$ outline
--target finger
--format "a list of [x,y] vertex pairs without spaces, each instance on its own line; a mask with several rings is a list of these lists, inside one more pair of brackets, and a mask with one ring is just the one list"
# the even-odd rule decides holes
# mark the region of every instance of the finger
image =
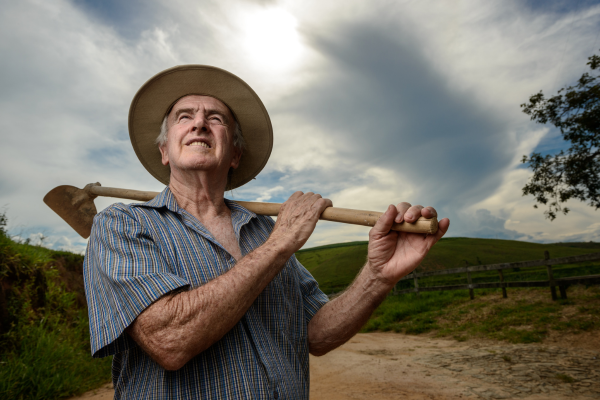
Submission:
[[411,206],[406,212],[404,216],[404,220],[410,223],[415,222],[421,215],[421,211],[424,207],[420,205],[414,205],[416,206]]
[[305,205],[309,208],[310,208],[314,207],[317,202],[321,199],[322,199],[321,195],[316,193],[311,192],[307,192],[304,197]]
[[421,211],[421,215],[426,218],[432,218],[437,217],[437,211],[432,207],[429,206],[424,208]]
[[433,234],[434,240],[435,238],[434,243],[438,241],[445,235],[448,230],[450,225],[450,220],[447,218],[445,218],[438,222],[438,230],[434,236]]
[[396,207],[398,214],[396,215],[395,222],[398,223],[402,222],[404,220],[404,216],[406,212],[411,206],[411,204],[406,202],[400,202]]
[[326,198],[320,198],[315,202],[315,206],[319,209],[319,216],[326,208],[330,207],[334,206],[333,205],[331,200]]
[[311,206],[312,210],[313,208],[317,214],[317,218],[319,218],[326,208],[330,207],[334,206],[333,205],[330,199],[325,199],[319,194],[314,194],[312,197],[313,203]]
[[394,222],[397,213],[397,209],[393,205],[389,205],[387,209],[379,218],[369,233],[370,238],[375,239],[381,238],[389,233]]
[[303,197],[302,200],[302,205],[310,209],[310,208],[314,208],[316,203],[320,201],[323,197],[319,194],[311,192],[307,192]]

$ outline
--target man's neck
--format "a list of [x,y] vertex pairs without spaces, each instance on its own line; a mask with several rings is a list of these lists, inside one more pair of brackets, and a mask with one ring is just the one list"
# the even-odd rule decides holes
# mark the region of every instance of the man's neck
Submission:
[[169,186],[179,206],[184,209],[195,217],[205,225],[210,225],[210,221],[216,218],[229,218],[231,214],[229,209],[224,202],[224,195],[225,187],[223,184],[223,179],[212,179],[207,175],[180,176],[182,175],[172,173]]
[[193,179],[183,179],[172,173],[169,186],[179,206],[183,208],[197,219],[210,232],[217,242],[221,244],[236,260],[240,260],[242,256],[238,241],[233,228],[231,217],[231,212],[224,201],[224,196],[225,186],[223,183],[223,179],[211,181],[207,175],[194,175]]

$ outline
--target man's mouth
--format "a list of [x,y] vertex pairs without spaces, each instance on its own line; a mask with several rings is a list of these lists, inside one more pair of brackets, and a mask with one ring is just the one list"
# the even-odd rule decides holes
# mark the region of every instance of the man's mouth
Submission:
[[210,149],[210,147],[207,143],[198,141],[196,141],[191,143],[187,146],[202,146],[202,147]]

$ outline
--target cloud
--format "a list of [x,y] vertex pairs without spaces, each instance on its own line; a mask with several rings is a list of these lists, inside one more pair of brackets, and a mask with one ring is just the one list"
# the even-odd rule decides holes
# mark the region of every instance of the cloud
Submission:
[[[373,165],[395,171],[407,185],[423,193],[438,192],[448,199],[456,198],[457,193],[478,199],[498,184],[504,166],[512,159],[510,139],[503,134],[508,128],[496,115],[481,108],[469,95],[451,91],[441,75],[432,69],[417,47],[406,41],[393,38],[388,34],[389,27],[382,23],[377,27],[351,24],[341,27],[328,37],[314,37],[315,45],[330,57],[331,64],[322,78],[322,84],[300,93],[282,103],[288,108],[292,108],[326,132],[337,144],[337,156],[350,160],[355,165]],[[351,169],[345,171],[348,175],[356,172]]]
[[[0,0],[0,46],[3,56],[0,62],[0,132],[1,138],[0,205],[7,205],[12,228],[44,233],[53,246],[81,248],[86,244],[40,201],[46,192],[57,185],[68,184],[80,187],[96,180],[107,186],[159,191],[162,187],[141,167],[128,141],[127,122],[128,105],[139,87],[151,76],[170,66],[188,63],[215,65],[241,76],[259,94],[271,116],[276,138],[271,160],[257,179],[227,195],[237,199],[282,202],[296,190],[319,192],[343,207],[383,211],[388,204],[402,201],[433,206],[453,220],[450,235],[465,234],[542,241],[598,237],[589,222],[598,216],[591,208],[575,202],[568,217],[549,223],[520,190],[530,174],[518,160],[532,151],[553,152],[563,146],[555,131],[531,123],[518,106],[541,89],[550,94],[581,75],[600,26],[600,6],[595,3],[494,1],[431,2],[334,0],[324,3],[320,1],[158,1],[106,2],[56,0],[52,2]],[[365,239],[369,229],[321,222],[307,245]],[[96,203],[99,210],[116,200],[98,198]],[[283,55],[282,47],[294,50]]]
[[560,241],[565,242],[576,242],[589,241],[600,242],[600,223],[593,223],[579,233],[575,234],[567,234],[562,236]]
[[470,225],[469,229],[459,235],[462,236],[480,238],[490,238],[514,240],[531,240],[533,237],[505,227],[507,220],[506,218],[495,216],[488,210],[484,209],[478,209],[468,219],[467,225]]

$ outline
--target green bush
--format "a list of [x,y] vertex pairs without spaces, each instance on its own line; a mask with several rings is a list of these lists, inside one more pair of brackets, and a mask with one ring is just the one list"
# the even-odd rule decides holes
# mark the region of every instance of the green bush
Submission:
[[5,230],[6,216],[0,213],[0,399],[56,399],[72,396],[97,387],[110,380],[111,368],[111,359],[93,359],[90,354],[88,317],[83,296],[82,266],[83,256],[67,252],[60,252],[11,240]]

